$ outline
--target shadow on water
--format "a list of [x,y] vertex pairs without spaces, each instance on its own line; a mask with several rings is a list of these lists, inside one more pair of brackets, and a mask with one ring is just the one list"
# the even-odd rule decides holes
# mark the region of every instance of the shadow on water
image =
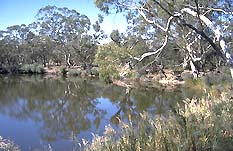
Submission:
[[171,90],[141,87],[132,89],[127,94],[125,88],[113,85],[108,85],[96,80],[85,80],[77,78],[63,78],[59,77],[47,78],[39,76],[6,76],[0,78],[0,119],[1,123],[0,130],[0,136],[11,139],[20,146],[22,150],[31,150],[37,148],[42,148],[51,143],[53,150],[72,150],[73,141],[76,137],[79,141],[83,138],[89,140],[92,138],[91,133],[103,134],[105,125],[110,124],[117,129],[119,123],[118,118],[127,121],[129,116],[135,121],[140,113],[147,110],[151,115],[160,114],[164,114],[183,99],[197,94],[184,88],[179,88]]

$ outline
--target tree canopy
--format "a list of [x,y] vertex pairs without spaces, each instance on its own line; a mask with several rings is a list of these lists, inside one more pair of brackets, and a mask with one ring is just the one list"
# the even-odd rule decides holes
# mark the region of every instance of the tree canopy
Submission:
[[71,10],[67,8],[61,8],[54,6],[46,6],[39,10],[36,16],[36,20],[32,23],[27,26],[23,24],[21,25],[15,25],[8,27],[6,31],[1,31],[1,41],[0,45],[1,57],[1,64],[14,65],[27,64],[40,63],[46,66],[52,63],[64,63],[69,66],[76,64],[80,65],[85,68],[91,65],[94,60],[95,53],[100,40],[105,38],[104,31],[99,27],[103,20],[103,18],[100,14],[97,21],[92,24],[88,17],[79,13],[75,10]]
[[142,37],[146,42],[150,49],[146,52],[139,56],[132,57],[139,62],[150,56],[154,55],[156,57],[161,58],[161,54],[166,54],[167,49],[165,49],[167,45],[172,43],[179,48],[183,55],[183,61],[182,65],[185,67],[189,64],[195,76],[196,73],[210,62],[217,66],[215,59],[224,63],[227,62],[232,69],[233,63],[233,59],[229,47],[229,37],[232,36],[232,25],[233,11],[232,1],[226,0],[205,1],[199,0],[190,1],[182,0],[169,0],[165,1],[155,0],[140,0],[136,1],[126,0],[96,0],[95,3],[98,8],[106,14],[115,13],[124,13],[128,21],[128,32]]

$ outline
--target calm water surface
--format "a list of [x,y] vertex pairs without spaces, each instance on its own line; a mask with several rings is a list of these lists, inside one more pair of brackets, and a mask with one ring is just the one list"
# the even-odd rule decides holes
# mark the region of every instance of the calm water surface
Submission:
[[36,150],[42,150],[48,148],[48,144],[56,151],[68,151],[77,148],[77,142],[83,138],[91,141],[92,133],[101,135],[104,131],[105,125],[110,125],[114,128],[118,127],[118,117],[126,122],[129,115],[136,121],[140,112],[147,111],[152,115],[157,114],[164,114],[179,101],[187,97],[192,97],[194,93],[184,88],[178,88],[174,90],[169,90],[154,88],[141,87],[132,89],[127,95],[125,88],[113,85],[108,85],[96,80],[86,80],[75,78],[46,78],[39,76],[0,76],[0,136],[11,140],[20,147],[23,151]]

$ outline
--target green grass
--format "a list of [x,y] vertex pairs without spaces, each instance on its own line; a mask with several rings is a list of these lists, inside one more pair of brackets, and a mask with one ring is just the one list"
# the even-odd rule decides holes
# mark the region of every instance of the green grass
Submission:
[[105,132],[103,136],[94,135],[92,142],[83,141],[83,146],[85,151],[222,151],[233,150],[233,100],[222,96],[221,98],[217,99],[210,97],[203,98],[198,100],[194,99],[190,100],[188,99],[184,100],[184,104],[177,106],[176,110],[169,112],[167,117],[156,116],[153,118],[149,117],[148,113],[144,113],[140,114],[140,122],[135,125],[131,122],[127,124],[121,121],[121,129],[117,131],[110,127],[106,127]]

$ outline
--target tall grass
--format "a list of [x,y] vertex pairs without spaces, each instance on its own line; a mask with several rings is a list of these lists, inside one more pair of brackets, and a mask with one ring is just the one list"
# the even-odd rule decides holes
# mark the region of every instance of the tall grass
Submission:
[[127,124],[121,121],[121,128],[118,132],[109,126],[105,128],[105,132],[103,136],[94,135],[92,142],[83,141],[83,149],[86,151],[227,151],[233,150],[233,100],[223,96],[218,99],[209,96],[202,99],[186,99],[182,105],[178,105],[176,109],[168,113],[168,116],[156,116],[152,118],[146,113],[140,114],[140,122],[134,125],[132,121]]

